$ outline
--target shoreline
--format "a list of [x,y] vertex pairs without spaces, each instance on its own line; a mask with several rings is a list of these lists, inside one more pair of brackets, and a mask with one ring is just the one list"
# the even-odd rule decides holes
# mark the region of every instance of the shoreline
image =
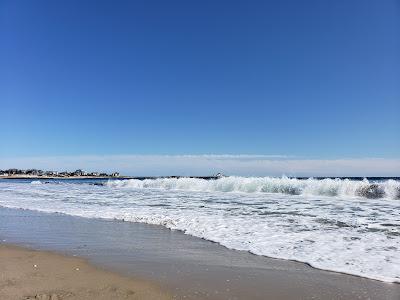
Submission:
[[[187,176],[181,175],[159,176],[118,176],[91,176],[87,175],[83,176],[52,176],[24,175],[8,175],[6,176],[0,175],[0,179],[8,179],[15,180],[13,179],[30,180],[59,180],[88,179],[93,180],[100,179],[114,179],[118,180],[131,179],[143,180],[148,179],[161,179],[176,178],[174,179],[185,178],[202,179],[209,180],[218,179],[231,176]],[[312,178],[317,180],[330,179],[346,179],[358,181],[361,181],[365,179],[370,180],[399,180],[400,177],[386,176],[362,176],[364,177],[354,176],[356,177],[348,176],[343,177],[337,176],[325,176],[321,177],[299,176],[289,176],[286,178],[293,179],[306,180]],[[271,176],[274,178],[280,178],[283,176]]]
[[[375,282],[386,284],[400,285],[400,281],[390,281],[371,277],[367,277],[362,275],[349,273],[344,271],[339,271],[321,268],[313,266],[311,263],[295,259],[275,257],[266,255],[262,255],[256,254],[250,251],[244,250],[240,250],[227,247],[215,241],[187,234],[181,230],[176,230],[165,227],[161,225],[157,225],[145,223],[127,221],[119,219],[95,218],[89,218],[89,220],[101,221],[110,222],[119,222],[123,223],[125,222],[135,224],[140,224],[146,226],[151,226],[160,227],[168,231],[175,232],[186,235],[191,238],[199,239],[205,242],[211,243],[223,248],[231,252],[241,253],[269,260],[281,261],[303,265],[314,270],[319,271],[354,277],[364,280],[377,281]],[[6,240],[0,240],[0,247],[3,245],[13,247],[20,248],[28,250],[48,252],[66,256],[68,257],[71,255],[65,254],[61,254],[65,251],[41,250],[37,250],[28,246],[21,246],[21,244],[7,243]],[[10,209],[14,210],[14,209],[32,212],[36,212],[46,214],[62,215],[68,217],[77,218],[81,218],[85,219],[85,217],[73,216],[68,214],[57,212],[44,212],[22,208],[12,208],[4,207],[0,205],[0,208]],[[74,254],[73,257],[77,257]],[[81,258],[85,260],[87,259]]]
[[213,242],[190,236],[155,225],[108,220],[94,219],[13,209],[0,208],[0,237],[6,243],[73,256],[82,257],[94,266],[130,277],[143,279],[150,282],[154,282],[172,292],[173,297],[177,299],[266,299],[308,299],[313,297],[317,299],[397,299],[400,295],[400,284],[387,283],[361,277],[316,269],[302,263],[259,256],[243,251],[231,250]]
[[86,259],[68,256],[48,251],[41,251],[8,244],[0,244],[0,267],[1,271],[0,282],[0,299],[31,299],[54,300],[69,299],[73,300],[84,299],[153,299],[172,299],[169,294],[153,283],[135,278],[125,276],[101,269],[89,263]]

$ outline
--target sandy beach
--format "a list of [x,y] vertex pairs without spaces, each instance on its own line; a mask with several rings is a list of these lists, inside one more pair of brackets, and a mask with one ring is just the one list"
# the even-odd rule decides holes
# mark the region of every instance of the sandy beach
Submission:
[[400,57],[400,0],[376,1],[162,1],[73,1],[19,1],[5,0],[0,2],[0,113],[2,125],[0,132],[0,300],[97,300],[142,299],[207,300],[400,300]]
[[[81,218],[60,214],[50,214],[18,209],[0,208],[0,242],[5,246],[1,246],[0,265],[2,275],[0,299],[24,299],[23,297],[35,297],[44,293],[48,296],[55,293],[66,299],[120,299],[160,299],[168,298],[166,291],[175,299],[280,299],[284,300],[299,299],[371,299],[397,300],[400,296],[400,284],[382,282],[365,278],[316,269],[302,263],[253,255],[247,252],[230,250],[217,244],[159,226],[119,221]],[[29,249],[36,249],[41,251],[22,250],[8,245],[17,245]],[[94,298],[92,292],[99,295]],[[129,291],[136,292],[132,296]]]
[[39,299],[43,300],[78,299],[167,299],[171,298],[166,292],[162,291],[154,285],[147,282],[121,276],[114,273],[99,269],[89,264],[83,259],[55,254],[50,252],[29,250],[20,247],[5,245],[0,245],[0,299]]

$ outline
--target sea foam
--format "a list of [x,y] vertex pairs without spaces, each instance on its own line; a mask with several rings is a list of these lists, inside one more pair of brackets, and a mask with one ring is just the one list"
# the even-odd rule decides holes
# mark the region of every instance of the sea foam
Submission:
[[259,255],[305,262],[317,268],[347,273],[390,282],[400,282],[400,202],[398,198],[399,180],[363,181],[340,179],[310,179],[304,180],[288,178],[258,178],[227,177],[214,180],[206,180],[191,178],[171,178],[142,180],[117,180],[95,185],[82,181],[61,181],[56,184],[32,184],[28,182],[0,181],[0,206],[28,209],[51,213],[56,212],[88,218],[103,218],[155,224],[218,243],[228,248],[247,251]]

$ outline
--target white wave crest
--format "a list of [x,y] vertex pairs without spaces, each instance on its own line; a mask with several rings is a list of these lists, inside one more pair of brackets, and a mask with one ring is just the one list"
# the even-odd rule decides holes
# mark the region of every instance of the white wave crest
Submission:
[[43,183],[41,181],[37,180],[36,181],[32,181],[31,184],[36,185],[40,185]]
[[239,177],[231,176],[213,180],[209,180],[196,178],[165,178],[138,180],[139,179],[119,180],[111,180],[106,183],[107,186],[117,188],[125,188],[144,189],[148,188],[174,190],[186,190],[210,192],[233,192],[256,193],[279,193],[295,195],[312,195],[335,196],[343,196],[373,198],[380,198],[384,197],[392,199],[400,199],[400,182],[395,180],[387,180],[376,183],[371,182],[367,180],[333,179],[328,178],[324,179],[300,179],[284,177]]

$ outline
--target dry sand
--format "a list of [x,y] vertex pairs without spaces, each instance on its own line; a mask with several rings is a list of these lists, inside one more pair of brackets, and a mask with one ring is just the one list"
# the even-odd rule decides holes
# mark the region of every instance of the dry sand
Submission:
[[78,299],[82,300],[89,299],[105,300],[114,299],[172,299],[167,292],[148,282],[121,276],[111,272],[105,271],[90,265],[85,260],[78,258],[64,256],[49,252],[43,251],[37,251],[11,246],[0,245],[0,299],[31,299],[54,300],[68,299],[69,300]]

